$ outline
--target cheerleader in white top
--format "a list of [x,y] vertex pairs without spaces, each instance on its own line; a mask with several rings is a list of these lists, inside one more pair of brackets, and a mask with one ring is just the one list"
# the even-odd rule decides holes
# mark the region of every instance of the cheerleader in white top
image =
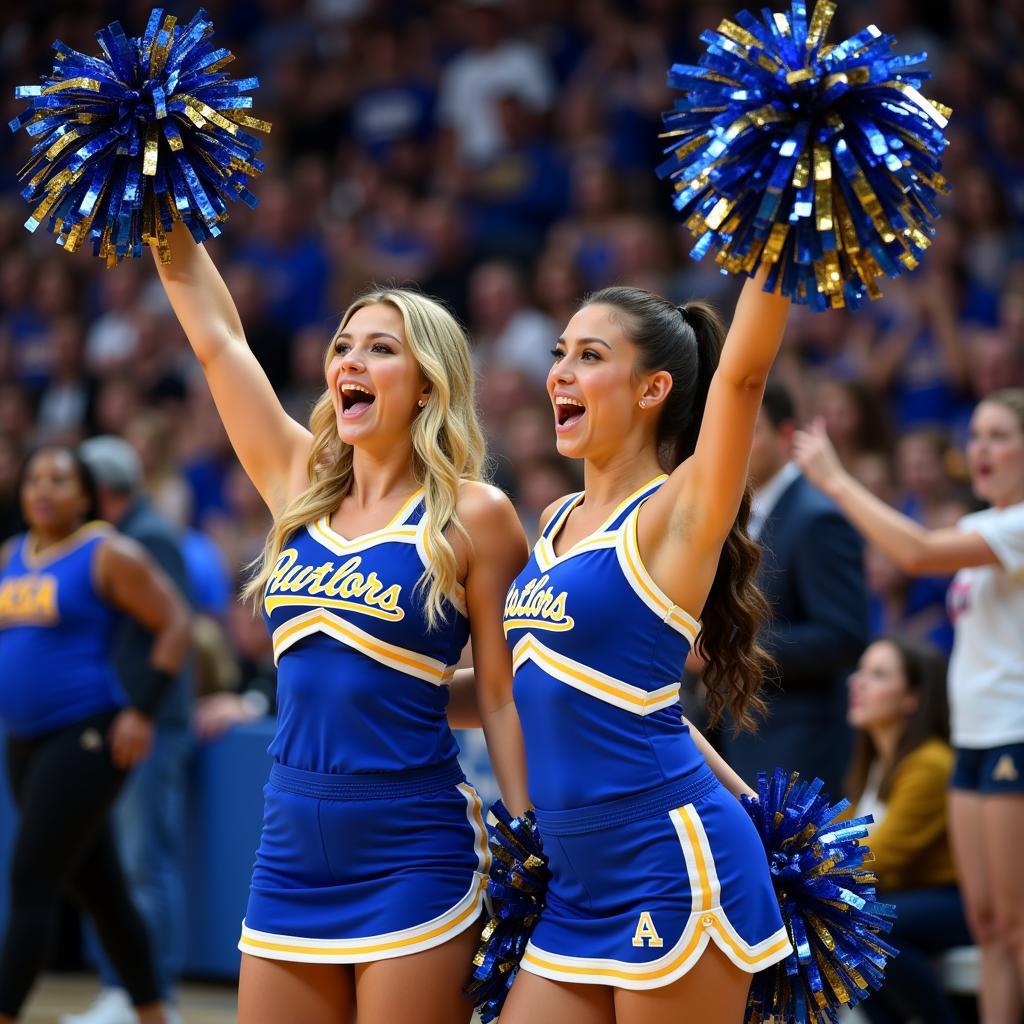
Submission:
[[852,524],[910,575],[955,574],[947,596],[955,634],[949,673],[951,739],[957,754],[951,785],[949,828],[969,925],[982,954],[980,1001],[985,1024],[1019,1020],[1024,1009],[1024,877],[1018,865],[1024,837],[1024,389],[1006,389],[989,394],[973,412],[966,452],[973,493],[991,507],[964,517],[954,528],[929,530],[882,502],[843,469],[820,421],[808,432],[797,432],[795,457],[809,479],[835,500]]
[[171,263],[157,266],[170,300],[203,369],[235,452],[275,518],[261,562],[248,590],[268,620],[279,670],[279,715],[262,832],[242,933],[239,1017],[242,1024],[344,1024],[468,1023],[472,1005],[463,995],[478,934],[489,855],[479,797],[460,772],[446,717],[449,683],[466,638],[472,638],[481,714],[502,793],[518,812],[526,809],[522,743],[511,695],[511,666],[500,623],[506,589],[528,554],[522,529],[506,496],[479,481],[484,446],[473,403],[472,372],[466,337],[446,309],[422,295],[396,288],[368,293],[349,307],[325,354],[326,390],[313,410],[309,430],[288,418],[247,344],[231,298],[209,257],[178,225],[171,239]]
[[704,655],[712,715],[727,709],[742,723],[757,706],[764,656],[755,639],[766,605],[754,582],[758,551],[743,530],[749,508],[746,487],[747,463],[765,381],[781,340],[789,301],[764,290],[762,276],[746,283],[727,339],[714,311],[697,302],[682,308],[636,288],[608,288],[590,297],[558,338],[548,379],[560,453],[584,460],[585,491],[555,503],[543,517],[541,538],[506,601],[505,626],[515,665],[514,693],[526,745],[529,789],[551,874],[547,900],[500,1018],[503,1024],[667,1024],[684,1020],[740,1024],[752,973],[786,958],[792,949],[772,886],[763,845],[737,797],[749,790],[680,715],[678,683],[691,645]]

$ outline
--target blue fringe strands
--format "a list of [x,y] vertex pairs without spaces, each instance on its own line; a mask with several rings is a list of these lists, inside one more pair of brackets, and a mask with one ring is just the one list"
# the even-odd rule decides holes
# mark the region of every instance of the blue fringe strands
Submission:
[[492,808],[488,818],[492,864],[486,892],[490,916],[482,934],[480,945],[474,959],[474,972],[466,992],[478,1008],[481,1022],[487,1024],[497,1018],[517,973],[530,936],[543,908],[550,874],[533,811],[513,819],[500,800]]
[[[795,950],[787,959],[754,976],[747,1005],[746,1024],[839,1024],[839,1008],[855,1005],[882,982],[886,961],[897,951],[880,936],[891,929],[894,908],[875,899],[876,876],[865,865],[872,858],[865,840],[871,816],[839,820],[849,806],[847,799],[831,806],[821,781],[802,782],[797,774],[776,769],[773,774],[759,773],[757,798],[741,798],[764,844],[783,919]],[[499,801],[488,817],[493,861],[487,888],[488,918],[474,962],[473,979],[465,990],[477,1006],[483,1024],[494,1021],[500,1013],[545,900],[550,874],[533,812],[514,819]]]
[[27,100],[30,106],[8,124],[14,133],[23,127],[36,142],[19,178],[29,180],[21,195],[34,209],[25,227],[34,232],[43,222],[65,249],[76,252],[88,237],[95,253],[112,266],[125,257],[139,258],[143,245],[155,240],[162,263],[170,262],[168,235],[175,221],[184,221],[197,243],[218,234],[230,199],[239,199],[253,207],[258,202],[245,186],[265,166],[254,156],[263,143],[248,130],[269,132],[271,124],[248,114],[253,99],[245,94],[259,86],[256,78],[233,80],[222,70],[235,57],[212,42],[212,23],[202,9],[185,25],[155,8],[141,37],[127,37],[116,20],[96,34],[103,55],[90,58],[58,41],[53,44],[53,68],[40,85],[18,86],[15,97]]
[[937,194],[949,191],[940,170],[949,108],[925,98],[918,89],[930,75],[923,67],[925,53],[903,56],[892,53],[894,39],[872,25],[835,46],[823,42],[837,5],[829,0],[818,1],[808,22],[806,0],[793,0],[788,14],[763,11],[760,19],[745,11],[700,36],[707,48],[696,65],[673,64],[668,83],[684,93],[663,116],[668,157],[656,171],[675,184],[674,204],[697,239],[690,256],[698,260],[712,250],[725,272],[753,274],[762,264],[771,267],[766,286],[815,309],[858,305],[865,294],[874,299],[881,295],[877,279],[915,268],[934,234]]
[[863,865],[872,858],[864,842],[872,816],[837,820],[849,806],[848,799],[831,806],[819,780],[803,783],[797,774],[777,769],[770,775],[759,772],[757,798],[741,798],[764,844],[779,904],[795,951],[785,960],[754,976],[747,1005],[746,1024],[838,1024],[840,1007],[855,1005],[881,984],[887,959],[898,952],[879,936],[891,928],[896,908],[876,900],[876,876]]

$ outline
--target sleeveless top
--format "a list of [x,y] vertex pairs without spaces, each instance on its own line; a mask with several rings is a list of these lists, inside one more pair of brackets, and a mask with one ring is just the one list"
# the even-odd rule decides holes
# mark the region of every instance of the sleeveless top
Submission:
[[444,604],[445,618],[429,630],[424,605],[425,585],[419,583],[429,562],[422,490],[416,492],[387,526],[349,541],[331,528],[327,516],[296,531],[279,556],[264,592],[263,607],[278,667],[278,726],[270,751],[275,760],[290,767],[322,773],[386,772],[435,766],[457,756],[458,748],[447,722],[448,685],[470,631],[461,591]]
[[644,501],[667,479],[662,475],[623,501],[602,527],[557,557],[552,542],[583,494],[571,495],[555,513],[507,595],[503,626],[513,654],[514,696],[524,735],[530,797],[539,810],[557,810],[588,805],[627,796],[673,781],[705,763],[681,717],[678,692],[686,658],[701,624],[677,606],[656,585],[641,562],[637,540],[637,516]]
[[112,661],[113,634],[121,615],[96,591],[94,565],[98,546],[113,530],[106,523],[92,522],[80,528],[63,541],[36,554],[31,533],[16,538],[13,552],[0,573],[0,720],[14,737],[38,736],[127,703]]

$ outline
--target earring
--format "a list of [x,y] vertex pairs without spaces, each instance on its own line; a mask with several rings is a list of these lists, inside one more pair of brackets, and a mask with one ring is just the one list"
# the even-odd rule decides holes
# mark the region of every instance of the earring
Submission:
[[644,409],[647,407],[647,403],[645,399],[641,399],[638,404],[640,408]]
[[424,408],[426,403],[424,399],[420,399],[417,404],[420,408]]

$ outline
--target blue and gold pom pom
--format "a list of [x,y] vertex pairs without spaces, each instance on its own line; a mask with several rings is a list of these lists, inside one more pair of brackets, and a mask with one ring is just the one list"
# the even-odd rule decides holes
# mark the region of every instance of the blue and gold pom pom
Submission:
[[841,1007],[855,1005],[882,983],[886,961],[897,952],[880,935],[890,930],[895,908],[876,899],[876,876],[864,866],[871,854],[864,842],[872,816],[839,820],[850,804],[845,800],[831,806],[819,780],[803,783],[797,774],[776,769],[773,774],[759,773],[757,798],[741,798],[763,841],[782,915],[795,951],[786,959],[753,977],[746,1016],[747,1024],[837,1024]]
[[497,1019],[517,972],[531,934],[543,908],[550,875],[533,811],[513,818],[499,800],[492,808],[488,820],[492,861],[487,889],[487,900],[490,912],[474,962],[473,979],[465,991],[478,1007],[480,1019],[484,1024]]
[[918,89],[930,75],[921,67],[926,54],[900,56],[892,52],[894,38],[871,26],[835,46],[824,43],[836,4],[819,0],[808,22],[805,0],[793,0],[789,14],[765,12],[760,19],[745,11],[700,36],[708,47],[696,66],[674,64],[668,82],[684,93],[664,116],[667,159],[657,173],[675,184],[674,204],[697,239],[690,255],[699,260],[710,250],[726,272],[753,274],[763,263],[771,267],[766,287],[816,309],[857,305],[864,295],[879,297],[878,279],[915,268],[934,234],[937,194],[949,190],[940,170],[949,109],[924,97]]
[[235,58],[212,42],[212,24],[202,9],[184,26],[158,8],[151,13],[143,37],[127,37],[118,21],[96,33],[103,55],[91,58],[58,41],[53,44],[54,65],[41,84],[17,87],[16,97],[29,100],[29,108],[9,123],[12,131],[24,128],[35,141],[31,158],[18,176],[29,182],[20,195],[34,208],[26,226],[32,232],[43,222],[68,251],[77,251],[88,238],[110,267],[125,257],[140,257],[144,245],[155,239],[162,262],[170,260],[166,234],[177,220],[185,222],[197,242],[218,234],[230,199],[257,203],[245,185],[264,167],[254,156],[263,144],[247,130],[270,131],[270,124],[247,114],[253,99],[245,94],[258,86],[256,78],[232,80],[222,69]]

